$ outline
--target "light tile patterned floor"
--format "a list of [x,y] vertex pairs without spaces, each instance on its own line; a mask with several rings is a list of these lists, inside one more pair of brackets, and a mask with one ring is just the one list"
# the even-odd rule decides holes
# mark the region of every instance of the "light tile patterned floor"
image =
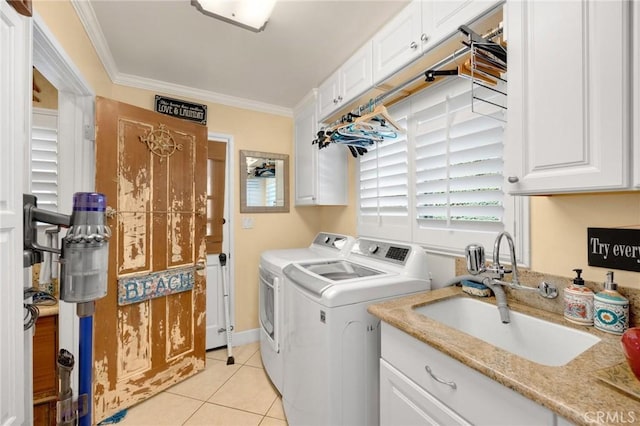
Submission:
[[207,364],[204,371],[129,409],[124,419],[118,425],[133,425],[137,426],[156,425],[249,426],[287,426],[280,397],[269,380],[262,366],[258,342],[233,348],[234,365],[226,365],[227,357],[226,348],[207,352]]

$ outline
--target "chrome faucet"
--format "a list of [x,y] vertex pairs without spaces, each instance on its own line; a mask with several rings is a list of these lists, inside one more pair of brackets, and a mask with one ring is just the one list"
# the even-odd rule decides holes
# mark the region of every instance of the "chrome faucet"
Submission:
[[[541,296],[547,298],[556,298],[558,294],[557,288],[553,285],[543,281],[537,288],[521,285],[519,280],[515,247],[513,239],[509,233],[505,231],[499,234],[494,242],[493,261],[492,266],[486,267],[485,262],[483,245],[477,244],[471,244],[466,247],[467,270],[474,276],[476,281],[480,282],[487,286],[494,292],[500,313],[501,319],[504,324],[510,322],[506,297],[503,288],[505,286],[515,290],[536,291]],[[511,270],[507,270],[500,262],[500,246],[503,238],[506,238],[510,249]],[[512,274],[511,282],[504,281],[505,274]]]
[[[492,274],[494,279],[501,280],[503,279],[506,273],[512,273],[512,278],[511,285],[519,285],[517,263],[514,242],[511,236],[508,232],[504,231],[498,235],[494,243],[493,260],[493,264],[489,269]],[[506,238],[509,246],[511,263],[512,270],[505,270],[504,266],[500,264],[500,247],[503,237]]]

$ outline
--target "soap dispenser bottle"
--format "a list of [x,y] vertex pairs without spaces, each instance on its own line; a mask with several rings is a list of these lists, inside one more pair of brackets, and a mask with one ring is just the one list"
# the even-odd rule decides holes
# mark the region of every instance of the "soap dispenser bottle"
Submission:
[[607,277],[604,286],[604,290],[596,294],[594,300],[594,307],[595,311],[594,320],[594,324],[597,329],[614,334],[622,335],[628,327],[629,315],[629,301],[617,291],[617,284],[613,281],[614,273],[610,270],[606,275]]
[[568,320],[575,323],[585,325],[593,325],[594,321],[594,295],[593,291],[584,285],[584,281],[581,277],[582,269],[572,269],[576,272],[576,276],[573,280],[573,283],[564,290],[564,317]]

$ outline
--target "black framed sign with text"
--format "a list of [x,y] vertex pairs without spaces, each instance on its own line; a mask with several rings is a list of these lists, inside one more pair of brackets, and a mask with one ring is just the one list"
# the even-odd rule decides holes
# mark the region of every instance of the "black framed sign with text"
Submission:
[[640,272],[640,229],[608,228],[588,228],[588,236],[587,240],[588,252],[588,265],[613,269]]
[[163,114],[196,122],[205,126],[207,122],[207,105],[191,103],[184,101],[156,95],[155,98],[155,111]]

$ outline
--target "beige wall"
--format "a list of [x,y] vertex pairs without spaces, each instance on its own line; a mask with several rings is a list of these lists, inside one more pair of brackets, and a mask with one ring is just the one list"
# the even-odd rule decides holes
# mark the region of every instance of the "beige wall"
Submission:
[[[583,276],[588,281],[604,282],[607,269],[587,266],[587,227],[640,227],[640,193],[606,194],[576,195],[538,197],[531,197],[531,247],[532,257],[531,268],[536,271],[569,277],[573,276],[572,268],[580,268],[584,270]],[[620,286],[640,288],[640,272],[615,271],[615,279]]]
[[[257,268],[261,251],[268,249],[306,246],[320,229],[321,210],[314,208],[294,208],[293,203],[289,213],[240,215],[239,210],[239,179],[235,177],[233,192],[234,202],[233,222],[235,241],[233,256],[235,264],[235,288],[236,332],[258,328],[258,287]],[[67,1],[44,2],[36,1],[34,7],[85,78],[98,95],[152,110],[155,92],[115,85],[110,80],[91,44],[71,4]],[[234,140],[234,162],[238,171],[239,150],[246,149],[287,154],[293,158],[293,118],[257,112],[190,99],[208,105],[208,131],[231,135]],[[242,217],[253,217],[254,225],[253,229],[242,229]],[[293,163],[289,175],[294,175]],[[291,195],[294,189],[291,183],[290,190]]]
[[[622,194],[611,194],[533,197],[531,203],[531,268],[536,271],[570,277],[574,268],[583,268],[586,280],[603,282],[606,269],[587,267],[586,227],[615,227],[640,225],[640,193]],[[263,214],[241,215],[239,211],[239,192],[237,183],[233,190],[235,209],[233,219],[235,239],[235,249],[233,254],[235,261],[236,331],[258,328],[257,308],[258,290],[256,272],[260,254],[263,250],[307,245],[315,233],[322,231],[356,234],[356,218],[355,201],[346,207],[294,207],[293,203],[289,214]],[[97,94],[149,109],[153,109],[153,92],[125,87],[112,84],[88,39],[69,1],[42,2],[36,1],[35,8]],[[209,113],[208,126],[210,131],[228,134],[234,136],[236,164],[240,148],[293,155],[292,133],[293,129],[292,119],[284,117],[208,103]],[[622,286],[640,288],[640,273],[617,271],[616,280]],[[349,200],[355,200],[355,161],[349,157]],[[242,218],[247,216],[254,218],[254,228],[242,229]],[[292,160],[290,174],[294,176],[294,165]],[[293,182],[289,193],[294,194]]]

